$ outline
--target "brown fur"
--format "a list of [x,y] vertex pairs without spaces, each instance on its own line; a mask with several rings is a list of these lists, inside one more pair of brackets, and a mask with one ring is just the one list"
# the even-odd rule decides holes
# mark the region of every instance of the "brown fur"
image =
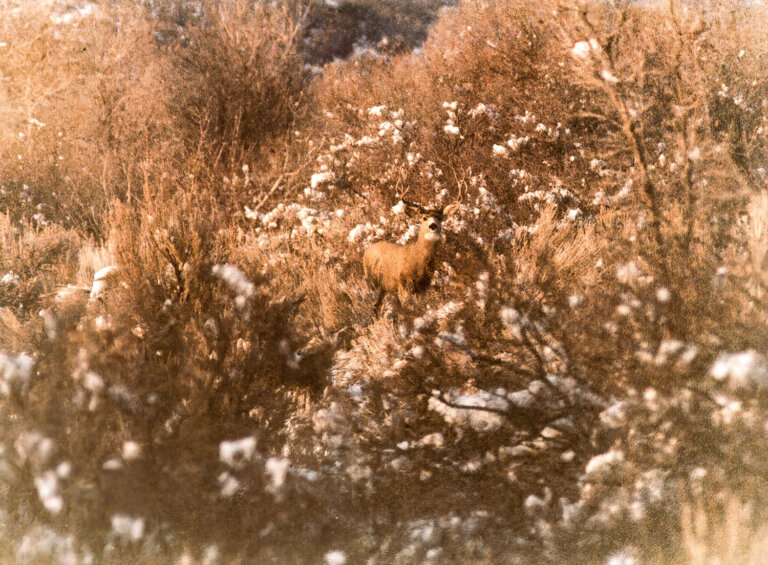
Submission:
[[[431,213],[425,215],[420,227],[418,239],[414,242],[403,245],[386,242],[377,242],[365,250],[363,261],[366,278],[371,284],[380,289],[376,307],[380,305],[386,292],[396,293],[401,303],[405,302],[411,293],[424,289],[429,285],[434,268],[434,258],[442,239],[441,232],[442,213]],[[436,225],[436,230],[431,229],[429,225]]]

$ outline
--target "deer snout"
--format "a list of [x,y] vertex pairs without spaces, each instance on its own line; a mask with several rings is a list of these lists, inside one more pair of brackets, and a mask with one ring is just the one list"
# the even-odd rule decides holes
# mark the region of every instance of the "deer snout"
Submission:
[[436,222],[431,222],[428,226],[428,228],[432,231],[438,231],[439,226],[438,225]]

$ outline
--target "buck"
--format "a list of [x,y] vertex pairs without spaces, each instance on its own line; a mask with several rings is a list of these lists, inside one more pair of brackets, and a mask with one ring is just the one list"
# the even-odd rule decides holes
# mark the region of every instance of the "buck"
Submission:
[[373,286],[380,290],[374,307],[377,312],[387,292],[396,293],[401,305],[405,304],[411,293],[421,291],[429,285],[434,269],[434,260],[442,238],[441,230],[443,219],[458,210],[458,204],[452,204],[441,209],[428,209],[411,202],[402,201],[409,210],[421,213],[421,221],[418,238],[415,242],[402,245],[383,241],[373,244],[364,251],[363,262],[366,280]]

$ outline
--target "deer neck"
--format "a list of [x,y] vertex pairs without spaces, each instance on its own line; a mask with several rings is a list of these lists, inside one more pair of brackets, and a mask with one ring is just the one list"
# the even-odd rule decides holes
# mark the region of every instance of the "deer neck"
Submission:
[[417,257],[425,264],[433,258],[440,243],[441,237],[432,238],[425,236],[425,234],[420,233],[417,241],[415,242],[413,251],[415,256]]

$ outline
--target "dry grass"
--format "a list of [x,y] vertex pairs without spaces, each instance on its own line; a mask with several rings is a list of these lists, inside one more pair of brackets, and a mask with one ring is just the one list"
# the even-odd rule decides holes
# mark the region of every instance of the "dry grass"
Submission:
[[747,501],[741,501],[731,493],[727,493],[716,502],[721,507],[717,513],[706,509],[701,501],[697,506],[684,505],[681,519],[683,542],[688,560],[693,565],[716,562],[727,563],[743,563],[747,565],[755,565],[763,562],[768,542],[768,531],[765,524],[755,527],[753,506]]
[[[58,5],[29,3],[0,6],[0,378],[0,490],[5,498],[0,556],[9,561],[174,561],[182,558],[226,562],[333,562],[326,552],[343,550],[348,563],[605,562],[612,554],[653,562],[758,562],[764,545],[766,376],[766,187],[768,55],[764,7],[721,0],[706,9],[678,2],[633,4],[465,1],[446,11],[442,2],[209,2],[200,3]],[[359,262],[372,241],[413,238],[412,221],[394,207],[403,196],[429,206],[457,202],[459,212],[446,223],[433,284],[409,304],[377,319]],[[87,297],[95,271],[117,265],[101,298]],[[712,368],[735,351],[743,354],[722,380]],[[327,63],[361,44],[363,33],[375,51]],[[228,441],[255,437],[254,445],[233,459]]]

